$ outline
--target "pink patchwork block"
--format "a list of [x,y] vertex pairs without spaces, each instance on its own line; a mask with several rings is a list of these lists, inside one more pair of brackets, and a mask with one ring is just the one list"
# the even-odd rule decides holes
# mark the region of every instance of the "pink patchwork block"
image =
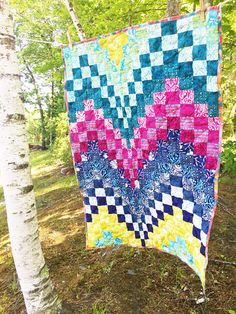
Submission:
[[139,127],[142,128],[146,128],[146,118],[144,117],[140,117],[142,118],[138,118]]
[[128,159],[128,164],[130,169],[132,169],[133,165],[132,159]]
[[91,141],[99,139],[98,138],[98,136],[97,131],[88,131],[87,133],[88,141]]
[[211,143],[207,143],[207,154],[209,155],[213,155],[215,156],[219,154],[219,144]]
[[96,120],[96,128],[99,130],[105,129],[105,125],[104,120]]
[[113,129],[113,126],[112,119],[106,119],[104,120],[105,126],[107,129]]
[[141,138],[135,138],[134,141],[136,149],[137,148],[141,147]]
[[109,150],[115,150],[116,148],[115,142],[112,140],[107,140],[107,146]]
[[194,127],[195,129],[208,130],[208,118],[204,117],[199,118],[195,117],[194,120]]
[[208,142],[208,130],[201,130],[196,129],[194,130],[195,138],[195,142]]
[[139,128],[135,128],[134,131],[134,138],[137,138],[137,140],[140,136],[140,129]]
[[118,168],[123,168],[123,160],[117,160],[117,164]]
[[87,152],[88,150],[88,142],[80,142],[80,151],[83,152]]
[[115,139],[114,132],[113,130],[106,130],[106,136],[107,140],[114,140]]
[[155,116],[160,117],[162,116],[166,116],[167,112],[166,114],[166,105],[154,105],[153,107],[155,114]]
[[157,140],[148,140],[148,145],[149,151],[155,151],[157,146],[156,141]]
[[78,135],[79,139],[79,142],[84,142],[88,140],[87,132],[86,131],[82,131],[84,132],[80,132]]
[[87,130],[85,122],[77,122],[77,130],[80,132],[86,131]]
[[154,128],[150,129],[148,129],[147,134],[147,139],[150,140],[155,140],[156,138],[156,129]]
[[79,138],[78,133],[72,133],[70,134],[71,142],[76,143],[80,142],[79,141]]
[[147,139],[147,129],[145,128],[140,128],[140,133],[141,139]]
[[166,96],[165,92],[160,92],[156,93],[153,93],[154,103],[155,104],[160,104],[158,105],[163,104],[165,105],[166,103]]
[[167,129],[167,117],[158,117],[160,118],[156,118],[156,128],[159,129]]
[[85,121],[85,112],[83,111],[78,111],[80,112],[76,112],[76,120],[79,122]]
[[165,79],[165,89],[167,92],[178,91],[179,89],[179,79],[177,78],[168,78],[170,79]]
[[179,91],[175,92],[166,92],[166,104],[178,104],[180,103],[179,92]]
[[207,143],[201,143],[203,142],[197,143],[195,141],[194,146],[194,154],[199,155],[206,155],[207,153]]
[[106,140],[100,140],[98,143],[98,148],[101,150],[107,150],[107,144]]
[[123,160],[123,150],[121,149],[117,149],[116,152],[116,159],[119,160]]
[[76,163],[80,163],[82,161],[81,154],[76,152],[74,154],[74,160]]
[[98,139],[101,140],[106,140],[106,131],[104,130],[100,130],[98,129],[97,133],[98,131]]
[[194,128],[194,118],[192,117],[181,117],[180,120],[180,129],[189,130],[193,130]]
[[148,159],[149,151],[147,150],[143,150],[142,153],[142,159],[146,159],[147,160]]
[[207,156],[206,158],[206,162],[205,167],[206,169],[215,170],[217,169],[218,163],[218,158],[214,156]]
[[94,120],[90,120],[92,121],[85,121],[86,126],[87,130],[97,130],[96,127],[96,121]]
[[120,139],[121,137],[120,130],[119,129],[115,129],[113,130],[115,139]]
[[94,103],[93,99],[86,99],[88,100],[84,100],[84,109],[85,111],[94,109]]
[[215,131],[209,130],[208,133],[208,139],[209,143],[219,143],[219,131]]
[[96,109],[98,110],[94,110],[95,115],[95,119],[104,119],[103,110],[101,109]]
[[124,148],[123,150],[122,148],[122,153],[123,159],[127,159],[128,157],[128,149]]
[[142,159],[138,159],[138,168],[143,168],[143,160]]
[[136,158],[132,160],[134,161],[132,162],[136,162],[137,156],[138,156],[137,151],[135,148],[132,148],[132,158]]
[[127,140],[123,138],[122,137],[121,142],[122,148],[126,149],[127,147]]
[[146,138],[142,138],[141,141],[141,145],[142,149],[147,150],[148,148],[148,140]]
[[208,105],[206,104],[195,104],[194,107],[194,116],[197,117],[208,117]]
[[194,92],[191,90],[180,90],[179,92],[180,104],[193,104],[194,102]]
[[209,130],[215,130],[215,131],[220,129],[220,118],[216,117],[211,117],[209,118],[208,119],[208,126]]
[[153,117],[147,117],[146,120],[146,127],[149,128],[155,128],[155,118]]
[[70,133],[77,133],[78,129],[77,131],[77,123],[70,123],[69,128]]
[[154,106],[152,105],[146,105],[145,109],[146,113],[146,116],[149,117],[155,117],[155,115]]
[[167,129],[157,129],[156,132],[157,136],[157,140],[167,140]]
[[179,116],[180,116],[180,105],[178,104],[167,104],[166,107],[166,115],[170,117]]
[[116,150],[108,150],[108,157],[110,160],[114,160],[116,157]]
[[[138,159],[142,159],[143,158],[141,146],[141,142],[140,145],[140,149],[137,150],[137,153]],[[140,141],[141,141],[141,140],[140,139]]]
[[87,110],[89,111],[85,111],[85,120],[88,121],[95,120],[95,114],[93,110]]
[[167,117],[167,128],[170,129],[180,129],[180,118],[178,117]]
[[194,115],[194,105],[192,104],[181,104],[180,107],[180,116],[189,116],[193,117]]
[[122,147],[122,140],[120,139],[115,139],[115,145],[116,149],[121,149]]
[[192,130],[180,130],[180,141],[183,142],[194,142],[194,131]]

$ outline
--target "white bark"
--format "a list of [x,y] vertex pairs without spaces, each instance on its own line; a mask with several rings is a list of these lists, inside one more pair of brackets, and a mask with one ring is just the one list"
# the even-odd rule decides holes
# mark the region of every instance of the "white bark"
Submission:
[[78,17],[75,11],[72,2],[71,4],[71,0],[63,0],[64,3],[70,15],[77,32],[78,36],[81,42],[82,41],[86,39],[85,34],[81,25]]
[[24,110],[20,96],[21,88],[18,64],[15,49],[15,40],[13,32],[13,22],[12,17],[9,12],[9,7],[0,2],[0,108],[0,156],[1,158],[0,167],[4,191],[9,231],[13,256],[21,288],[25,301],[27,312],[31,314],[60,313],[61,305],[50,280],[48,272],[43,255],[39,239],[37,216],[34,194],[29,163],[29,152],[26,133]]

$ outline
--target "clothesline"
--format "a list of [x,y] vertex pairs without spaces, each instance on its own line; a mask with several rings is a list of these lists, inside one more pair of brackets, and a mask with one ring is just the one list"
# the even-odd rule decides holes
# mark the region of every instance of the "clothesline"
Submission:
[[[51,42],[51,41],[36,40],[34,39],[27,39],[27,41],[42,43],[45,43],[50,44],[55,47],[60,47],[65,46],[67,45],[56,41]],[[222,2],[218,4],[218,5],[222,6],[232,1],[233,0],[226,0]]]

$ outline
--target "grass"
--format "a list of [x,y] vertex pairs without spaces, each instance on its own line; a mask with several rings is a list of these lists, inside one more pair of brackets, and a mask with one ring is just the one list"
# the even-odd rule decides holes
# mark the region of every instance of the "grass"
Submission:
[[[232,216],[219,207],[217,211],[211,238],[209,252],[209,265],[207,271],[207,287],[206,292],[209,299],[207,303],[197,304],[195,300],[201,296],[201,286],[197,277],[188,267],[175,257],[149,249],[143,250],[122,247],[115,249],[85,250],[85,234],[83,208],[82,201],[75,176],[62,176],[60,172],[61,165],[55,161],[49,151],[31,153],[32,172],[37,204],[40,229],[40,236],[44,253],[52,280],[60,296],[71,307],[71,313],[92,314],[137,314],[176,313],[185,314],[215,313],[235,313],[235,269],[232,265],[212,263],[212,259],[218,259],[232,262],[235,258],[232,247],[235,242],[235,222]],[[10,248],[2,193],[0,189],[0,314],[26,314],[22,296],[17,279]],[[233,177],[225,176],[220,179],[220,194],[228,211],[235,214],[236,192],[236,182]]]

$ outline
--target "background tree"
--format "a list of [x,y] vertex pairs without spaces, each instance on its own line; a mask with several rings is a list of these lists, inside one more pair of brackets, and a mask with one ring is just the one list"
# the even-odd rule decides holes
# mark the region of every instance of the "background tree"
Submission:
[[58,313],[61,307],[60,302],[55,292],[49,277],[48,270],[43,255],[39,239],[38,226],[35,199],[30,171],[29,160],[29,152],[26,132],[24,111],[20,95],[20,77],[15,48],[15,39],[13,31],[13,21],[7,5],[2,2],[0,4],[0,45],[1,49],[0,70],[0,82],[1,96],[0,100],[1,154],[1,171],[10,237],[13,256],[20,284],[24,297],[27,310],[28,313]]

